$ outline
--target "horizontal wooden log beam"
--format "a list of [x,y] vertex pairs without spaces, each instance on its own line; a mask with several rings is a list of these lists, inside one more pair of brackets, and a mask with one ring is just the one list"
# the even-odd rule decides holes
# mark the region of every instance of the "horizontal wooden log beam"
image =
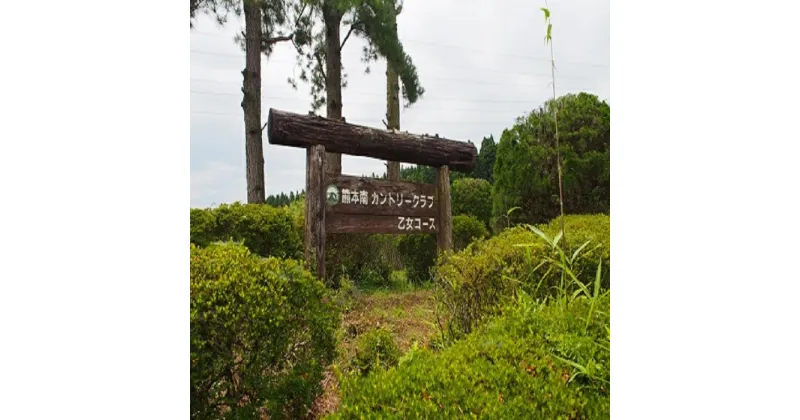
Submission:
[[435,184],[429,184],[398,181],[389,181],[377,179],[342,175],[326,179],[325,185],[326,193],[326,207],[328,213],[423,217],[439,217],[439,205],[438,192]]
[[468,142],[452,140],[438,137],[426,136],[355,125],[314,115],[302,115],[270,108],[268,119],[268,139],[270,144],[308,148],[314,145],[323,145],[327,152],[369,157],[383,160],[404,162],[436,167],[446,165],[455,171],[470,172],[476,164],[477,152],[475,145]]

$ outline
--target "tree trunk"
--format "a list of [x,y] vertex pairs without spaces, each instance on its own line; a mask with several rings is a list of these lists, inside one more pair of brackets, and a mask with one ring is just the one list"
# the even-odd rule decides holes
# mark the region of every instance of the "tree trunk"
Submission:
[[244,80],[242,89],[244,96],[242,103],[246,135],[246,165],[247,203],[265,203],[265,195],[264,159],[260,116],[261,108],[261,91],[260,63],[262,30],[261,21],[261,11],[255,1],[245,0],[244,5],[246,40],[245,44],[246,54],[246,66],[243,75]]
[[[340,26],[342,18],[342,12],[328,0],[323,7],[323,16],[325,24],[326,44],[326,57],[325,57],[327,118],[337,120],[342,120],[341,62],[340,43]],[[342,173],[341,157],[340,153],[326,153],[324,161],[324,174],[337,175]]]
[[[395,129],[399,130],[400,126],[399,88],[399,82],[398,75],[391,63],[387,59],[387,70],[386,74],[387,78],[387,126],[388,130]],[[400,180],[400,162],[394,161],[388,161],[387,166],[387,178],[391,181],[396,181]]]

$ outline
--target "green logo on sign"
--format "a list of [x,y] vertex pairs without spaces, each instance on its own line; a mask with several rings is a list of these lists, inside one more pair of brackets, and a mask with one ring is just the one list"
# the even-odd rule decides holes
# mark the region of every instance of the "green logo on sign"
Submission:
[[334,205],[339,203],[339,190],[335,185],[332,185],[328,186],[326,194],[327,198],[327,203],[330,205]]

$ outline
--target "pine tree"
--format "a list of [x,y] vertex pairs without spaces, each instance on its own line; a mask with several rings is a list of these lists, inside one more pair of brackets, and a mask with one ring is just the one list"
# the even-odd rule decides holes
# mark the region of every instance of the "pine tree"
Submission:
[[[316,112],[325,103],[328,119],[343,119],[342,108],[342,88],[347,86],[346,74],[342,74],[341,51],[350,36],[354,34],[367,40],[368,46],[364,49],[362,59],[367,65],[381,56],[394,66],[403,84],[403,94],[408,104],[414,103],[425,92],[419,82],[415,66],[398,39],[396,29],[396,15],[398,11],[394,0],[309,0],[305,2],[311,6],[311,19],[303,20],[297,30],[304,36],[295,38],[294,44],[298,54],[298,60],[301,64],[300,80],[310,84],[313,101],[311,105],[312,111]],[[329,174],[341,174],[341,154],[326,153],[324,171]],[[349,29],[343,40],[340,37],[341,24],[349,25]],[[321,23],[322,30],[315,31],[314,23]],[[290,77],[289,81],[295,88],[298,82]]]
[[288,11],[290,2],[296,0],[190,0],[190,27],[193,27],[193,21],[198,11],[214,16],[220,25],[226,24],[229,13],[240,17],[244,10],[245,28],[243,36],[237,36],[236,41],[245,48],[246,65],[243,71],[243,99],[241,105],[244,112],[247,195],[247,203],[265,203],[265,193],[264,159],[261,118],[261,57],[262,52],[269,58],[275,43],[292,40],[295,33],[283,34],[295,27],[303,16],[304,8],[295,8],[298,13],[293,25],[289,27]]

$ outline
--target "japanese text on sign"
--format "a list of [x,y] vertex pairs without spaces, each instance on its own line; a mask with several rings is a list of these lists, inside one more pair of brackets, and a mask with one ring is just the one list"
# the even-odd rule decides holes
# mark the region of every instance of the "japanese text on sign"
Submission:
[[387,194],[375,192],[370,193],[364,190],[357,190],[341,189],[341,204],[359,204],[364,205],[393,206],[397,207],[408,206],[411,208],[432,208],[434,204],[434,197],[422,195],[413,194],[413,196],[406,197],[403,193],[389,193]]
[[435,231],[435,218],[430,218],[422,219],[424,218],[404,217],[398,217],[398,228],[401,230],[422,230]]

